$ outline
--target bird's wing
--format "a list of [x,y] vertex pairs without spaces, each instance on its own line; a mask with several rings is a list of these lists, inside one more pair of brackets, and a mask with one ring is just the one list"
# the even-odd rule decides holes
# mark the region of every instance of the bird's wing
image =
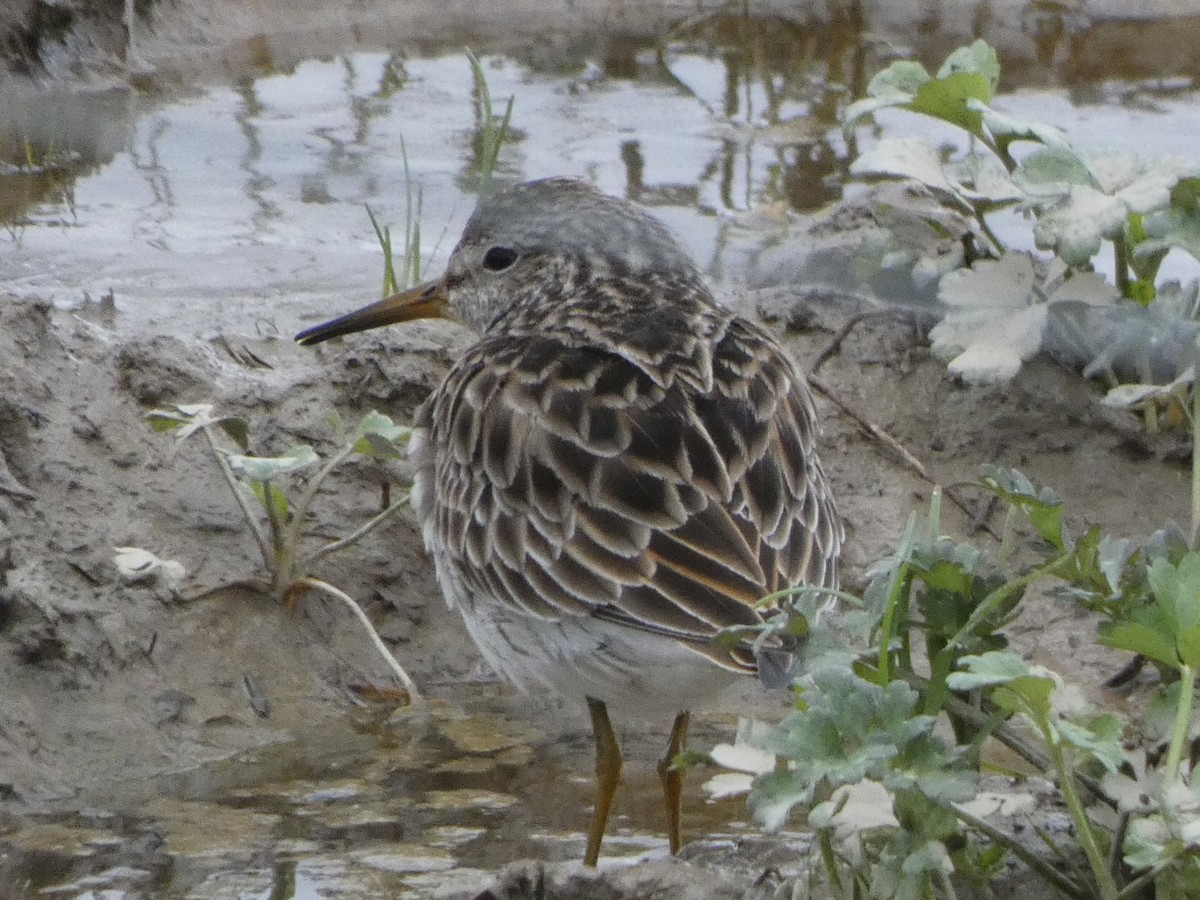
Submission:
[[734,318],[711,349],[709,371],[692,377],[683,370],[666,379],[618,353],[592,347],[572,347],[552,338],[484,341],[456,366],[425,412],[434,458],[429,462],[438,500],[433,506],[435,534],[469,586],[540,618],[591,615],[684,640],[733,668],[753,670],[752,658],[703,649],[719,629],[763,621],[754,604],[765,594],[800,582],[833,586],[842,532],[814,446],[816,424],[807,387],[781,349],[761,331]]

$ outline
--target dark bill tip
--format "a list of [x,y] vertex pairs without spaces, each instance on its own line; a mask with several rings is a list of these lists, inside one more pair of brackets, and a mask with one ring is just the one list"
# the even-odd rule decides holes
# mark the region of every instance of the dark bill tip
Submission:
[[450,318],[450,310],[444,284],[438,281],[427,283],[391,296],[332,320],[302,331],[295,336],[296,342],[307,347],[336,337],[397,323],[426,318]]

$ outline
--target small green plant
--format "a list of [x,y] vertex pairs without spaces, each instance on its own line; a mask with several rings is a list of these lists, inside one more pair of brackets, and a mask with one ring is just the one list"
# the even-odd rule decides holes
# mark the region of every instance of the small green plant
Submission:
[[[810,858],[809,889],[832,897],[955,897],[951,876],[989,896],[986,884],[1010,854],[1022,860],[1065,897],[1133,898],[1152,885],[1158,898],[1188,898],[1200,891],[1200,778],[1187,758],[1187,747],[1200,728],[1193,709],[1194,681],[1200,661],[1200,554],[1169,528],[1139,546],[1104,537],[1096,527],[1074,538],[1064,524],[1063,505],[1050,491],[1038,490],[1018,472],[986,467],[980,484],[1008,504],[1006,539],[994,561],[978,547],[940,535],[938,497],[924,528],[913,519],[897,552],[874,569],[870,587],[838,624],[839,635],[855,634],[875,649],[848,661],[848,648],[816,613],[821,600],[807,589],[782,606],[765,633],[806,635],[804,675],[796,683],[796,711],[775,728],[759,729],[752,741],[779,761],[753,781],[749,805],[760,824],[777,829],[795,809],[803,809],[821,852]],[[1132,734],[1116,713],[1095,710],[1059,676],[1008,651],[1001,629],[1019,615],[1026,588],[1048,580],[1065,600],[1101,613],[1100,642],[1144,657],[1158,666],[1164,680],[1142,726],[1151,744],[1166,743],[1165,753],[1152,765],[1144,748],[1126,749]],[[1074,826],[1074,847],[1032,826],[1046,846],[1040,854],[985,816],[1003,804],[1019,809],[1033,804],[1028,794],[980,795],[980,776],[994,767],[985,751],[988,740],[1000,740],[1058,788]],[[1021,517],[1032,525],[1044,559],[1026,571],[1009,571],[1015,522]],[[938,719],[950,721],[952,741],[934,732]]]
[[[924,527],[913,519],[896,553],[875,568],[868,589],[839,620],[835,633],[817,612],[822,602],[813,590],[803,590],[779,607],[763,635],[805,635],[804,674],[796,683],[796,711],[775,728],[759,728],[752,742],[778,760],[769,771],[760,766],[750,793],[750,807],[761,824],[775,829],[801,808],[821,852],[810,858],[808,886],[818,897],[956,897],[951,877],[989,897],[987,885],[1010,854],[1022,860],[1064,897],[1123,900],[1153,889],[1157,898],[1189,898],[1200,892],[1200,778],[1186,752],[1200,728],[1194,709],[1194,683],[1200,661],[1200,555],[1175,528],[1164,529],[1141,545],[1106,537],[1095,527],[1076,537],[1066,528],[1062,501],[1015,471],[985,466],[980,483],[1009,507],[1003,541],[994,561],[983,549],[941,535],[938,495]],[[1163,682],[1141,725],[1152,752],[1165,744],[1161,757],[1149,756],[1119,715],[1092,707],[1056,674],[1009,651],[1001,629],[1018,616],[1028,587],[1049,582],[1065,602],[1080,604],[1100,614],[1099,642],[1142,656],[1159,668]],[[985,750],[991,740],[1000,741],[1058,788],[1073,825],[1074,846],[1032,825],[1044,846],[1040,853],[986,818],[990,810],[1033,806],[1028,794],[980,795],[980,776],[998,770]],[[1018,520],[1031,524],[1042,560],[1028,569],[1011,570]],[[875,649],[853,655],[848,635]],[[949,721],[951,740],[934,732],[938,719]]]
[[515,97],[509,98],[502,116],[497,116],[494,110],[490,91],[483,67],[474,53],[468,50],[467,55],[472,68],[476,96],[475,105],[476,135],[475,140],[478,183],[477,191],[482,194],[489,187],[498,161],[501,148],[508,137]]
[[278,602],[293,602],[311,588],[324,592],[348,606],[367,630],[375,646],[413,700],[419,697],[415,684],[391,654],[357,603],[337,588],[308,574],[322,558],[352,544],[381,525],[406,504],[394,501],[346,536],[305,550],[303,539],[310,509],[326,479],[353,455],[380,459],[398,457],[411,432],[379,412],[370,412],[352,429],[347,430],[335,415],[330,422],[340,446],[324,460],[309,444],[295,445],[281,456],[257,456],[251,447],[249,422],[237,416],[215,414],[212,404],[189,404],[151,411],[144,418],[155,431],[174,433],[177,445],[197,434],[203,436],[235,498],[258,547],[267,577],[247,577],[208,591],[204,595],[232,586],[247,587],[270,595]]
[[[938,296],[948,307],[945,319],[930,333],[935,352],[950,360],[951,370],[969,380],[1003,381],[1053,338],[1064,352],[1093,362],[1087,374],[1166,381],[1181,374],[1185,361],[1164,377],[1144,364],[1154,334],[1138,335],[1150,322],[1130,307],[1147,307],[1182,290],[1176,283],[1157,283],[1159,268],[1169,249],[1177,248],[1200,261],[1200,162],[1172,156],[1140,157],[1128,152],[1085,153],[1072,146],[1064,132],[1049,124],[1011,118],[991,106],[1001,72],[996,52],[982,40],[952,52],[934,76],[916,61],[897,61],[871,78],[866,97],[847,106],[842,125],[849,134],[879,110],[895,107],[931,117],[965,130],[972,144],[966,153],[947,157],[942,149],[920,140],[884,138],[853,161],[851,172],[860,176],[912,178],[975,219],[993,257],[942,277]],[[1048,264],[1009,252],[989,225],[990,214],[1013,207],[1033,218],[1035,245],[1055,255]],[[1098,324],[1081,320],[1080,305],[1116,307],[1105,321],[1120,320],[1119,335],[1092,336]],[[1106,241],[1113,247],[1116,285],[1111,287],[1089,270]],[[1192,335],[1199,331],[1194,303],[1170,322],[1182,321]],[[1123,340],[1119,359],[1113,345]],[[1018,153],[1019,144],[1032,149]]]
[[386,297],[420,283],[423,272],[422,264],[420,223],[423,200],[423,189],[416,184],[411,174],[405,142],[401,139],[401,151],[404,169],[406,197],[406,205],[403,253],[398,275],[394,257],[390,226],[381,224],[368,204],[367,213],[384,254],[384,268],[382,296]]

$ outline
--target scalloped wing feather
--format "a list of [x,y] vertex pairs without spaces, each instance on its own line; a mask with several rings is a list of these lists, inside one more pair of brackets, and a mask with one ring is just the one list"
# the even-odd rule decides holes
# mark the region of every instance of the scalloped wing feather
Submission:
[[420,517],[433,517],[436,539],[457,565],[465,586],[543,619],[590,615],[678,639],[727,668],[752,672],[756,663],[747,648],[717,649],[709,640],[721,628],[762,622],[754,603],[768,593],[800,583],[835,586],[842,531],[815,449],[815,414],[807,386],[781,349],[760,329],[713,309],[705,325],[712,340],[675,367],[646,372],[645,361],[600,348],[567,346],[550,337],[487,337],[460,360],[420,412],[417,423],[431,431],[416,462],[419,477],[433,480]]

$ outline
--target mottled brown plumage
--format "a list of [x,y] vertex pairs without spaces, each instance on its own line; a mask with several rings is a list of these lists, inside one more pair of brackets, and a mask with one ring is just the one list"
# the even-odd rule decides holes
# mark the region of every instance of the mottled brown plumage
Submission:
[[[758,665],[749,645],[721,650],[711,640],[724,627],[761,623],[755,603],[765,594],[802,583],[834,588],[843,532],[815,449],[816,416],[805,380],[770,334],[717,304],[691,260],[659,222],[638,208],[571,179],[553,179],[520,185],[483,200],[468,224],[443,278],[300,335],[306,343],[384,323],[451,311],[482,334],[417,412],[411,454],[416,470],[413,501],[446,598],[459,611],[482,652],[500,673],[526,691],[549,690],[589,702],[601,758],[610,742],[617,763],[597,763],[601,786],[587,857],[594,864],[620,762],[607,720],[607,706],[640,716],[680,713],[671,739],[676,750],[686,734],[685,710],[709,698],[729,672],[753,674]],[[679,806],[665,772],[669,803]],[[672,822],[672,849],[678,845],[677,821]]]

